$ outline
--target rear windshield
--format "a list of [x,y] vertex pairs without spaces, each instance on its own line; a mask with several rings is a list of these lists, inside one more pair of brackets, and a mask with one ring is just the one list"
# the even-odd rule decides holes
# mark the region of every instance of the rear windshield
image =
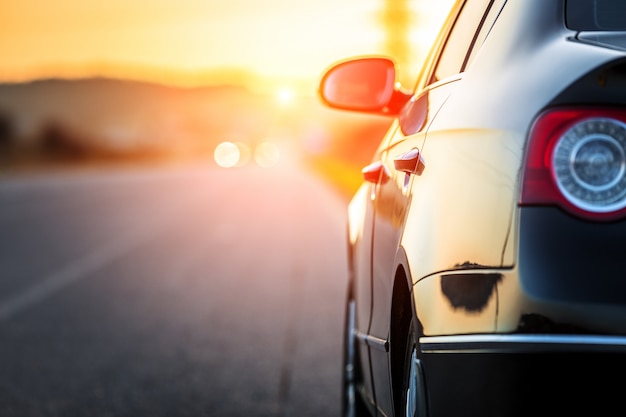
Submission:
[[567,0],[566,5],[566,22],[569,29],[580,31],[626,31],[626,0]]

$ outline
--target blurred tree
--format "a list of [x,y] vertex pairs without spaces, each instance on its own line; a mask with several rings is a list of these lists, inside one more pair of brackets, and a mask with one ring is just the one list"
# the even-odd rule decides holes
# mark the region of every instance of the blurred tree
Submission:
[[0,147],[4,148],[11,145],[13,141],[14,135],[14,127],[12,122],[12,118],[6,113],[0,112]]
[[15,145],[14,137],[15,135],[12,120],[8,113],[4,113],[0,112],[0,167],[10,164],[13,158],[13,154]]
[[46,156],[55,157],[68,158],[72,159],[79,158],[86,156],[89,150],[83,141],[79,140],[76,135],[72,133],[69,129],[58,122],[54,121],[49,121],[42,129],[39,142],[42,150]]

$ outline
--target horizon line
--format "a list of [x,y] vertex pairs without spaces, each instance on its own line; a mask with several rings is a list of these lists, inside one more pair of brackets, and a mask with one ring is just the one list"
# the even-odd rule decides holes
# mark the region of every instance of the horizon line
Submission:
[[270,94],[281,88],[290,88],[299,95],[310,95],[315,94],[318,77],[303,75],[270,74],[264,73],[240,66],[224,66],[191,70],[170,68],[155,66],[124,64],[117,64],[106,62],[92,62],[80,65],[54,64],[41,65],[27,70],[14,70],[0,69],[0,84],[19,84],[50,80],[79,80],[100,78],[151,83],[180,88],[198,88],[214,86],[241,86],[258,93]]

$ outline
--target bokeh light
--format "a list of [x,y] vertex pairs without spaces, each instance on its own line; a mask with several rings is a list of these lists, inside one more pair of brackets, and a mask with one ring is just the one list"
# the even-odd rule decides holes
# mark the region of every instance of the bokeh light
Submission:
[[234,167],[239,163],[240,159],[240,151],[237,145],[234,143],[226,141],[221,143],[215,148],[214,155],[215,162],[220,166],[226,168]]
[[241,167],[244,166],[249,163],[252,157],[252,153],[251,149],[249,145],[243,142],[238,141],[238,142],[233,143],[237,146],[239,153],[239,159],[237,163],[236,164],[237,167]]
[[269,142],[262,142],[255,148],[254,155],[255,162],[260,166],[265,168],[272,167],[278,164],[280,157],[280,151],[276,144]]

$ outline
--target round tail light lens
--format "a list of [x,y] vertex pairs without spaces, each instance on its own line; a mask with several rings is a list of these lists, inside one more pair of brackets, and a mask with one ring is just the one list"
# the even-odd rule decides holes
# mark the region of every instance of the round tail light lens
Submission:
[[527,151],[521,188],[520,205],[556,205],[575,215],[592,220],[612,220],[626,216],[626,111],[615,109],[557,109],[546,112],[539,116],[531,130]]
[[626,207],[626,152],[626,125],[620,121],[604,118],[594,118],[581,121],[569,128],[556,144],[553,154],[553,172],[557,186],[566,198],[578,207],[591,212],[608,212],[618,210]]

